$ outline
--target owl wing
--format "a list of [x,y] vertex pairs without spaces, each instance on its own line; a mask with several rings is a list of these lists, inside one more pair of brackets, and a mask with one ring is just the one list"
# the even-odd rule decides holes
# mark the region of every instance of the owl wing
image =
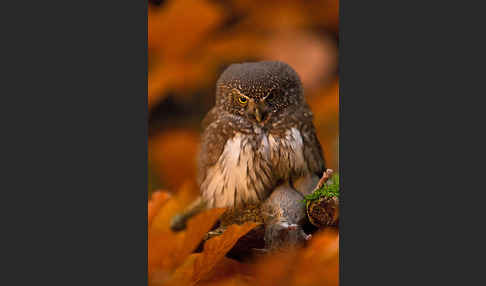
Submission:
[[303,106],[304,111],[299,113],[301,118],[299,118],[301,123],[300,130],[303,141],[303,148],[304,158],[307,163],[308,167],[311,172],[315,174],[319,177],[321,177],[326,168],[325,166],[325,162],[321,145],[317,137],[315,127],[313,123],[313,115],[308,106]]
[[213,107],[205,116],[202,121],[201,126],[204,131],[209,125],[217,120],[219,112],[220,113],[216,107]]
[[209,167],[210,167],[217,163],[224,149],[224,147],[227,141],[232,135],[233,131],[223,118],[219,117],[219,112],[214,107],[206,116],[203,121],[202,126],[204,129],[202,134],[200,151],[198,161],[198,183],[201,184],[206,177],[206,173]]
[[304,105],[301,110],[295,113],[294,121],[298,122],[303,143],[303,153],[304,159],[310,172],[310,173],[298,178],[294,179],[293,184],[294,189],[304,195],[309,195],[313,191],[319,180],[325,170],[325,162],[321,145],[317,137],[315,127],[313,123],[313,116],[308,106]]

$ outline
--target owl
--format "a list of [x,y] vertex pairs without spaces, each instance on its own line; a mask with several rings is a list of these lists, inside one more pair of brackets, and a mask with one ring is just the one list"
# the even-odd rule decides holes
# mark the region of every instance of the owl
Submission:
[[266,61],[253,63],[231,64],[221,75],[216,84],[216,104],[205,117],[202,124],[203,130],[198,162],[198,181],[201,197],[209,208],[218,207],[226,207],[232,209],[255,203],[264,202],[280,186],[284,185],[304,195],[310,193],[325,169],[323,154],[312,120],[313,115],[304,97],[303,88],[298,75],[288,64],[276,61]]

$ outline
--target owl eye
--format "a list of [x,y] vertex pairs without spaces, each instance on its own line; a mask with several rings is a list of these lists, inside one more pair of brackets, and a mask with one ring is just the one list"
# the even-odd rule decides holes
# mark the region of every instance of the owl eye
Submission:
[[243,96],[239,96],[238,98],[238,102],[243,105],[246,105],[248,101],[248,100],[247,98]]

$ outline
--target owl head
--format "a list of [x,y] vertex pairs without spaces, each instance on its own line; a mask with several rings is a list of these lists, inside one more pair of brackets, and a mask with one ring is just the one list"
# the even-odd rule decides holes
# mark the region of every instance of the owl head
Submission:
[[282,62],[274,61],[265,61],[263,62],[255,62],[230,65],[221,75],[218,80],[216,86],[216,105],[235,115],[240,116],[258,124],[264,124],[270,120],[277,114],[281,114],[285,111],[289,111],[292,107],[296,107],[304,100],[302,85],[300,79],[295,71],[288,65]]

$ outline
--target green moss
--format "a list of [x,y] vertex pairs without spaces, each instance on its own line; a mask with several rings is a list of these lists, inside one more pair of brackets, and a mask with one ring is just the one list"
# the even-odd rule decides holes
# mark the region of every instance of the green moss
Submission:
[[312,194],[305,196],[304,202],[312,201],[316,200],[324,196],[325,197],[330,198],[335,197],[339,197],[339,174],[334,174],[336,175],[332,175],[330,179],[319,189],[315,191]]

